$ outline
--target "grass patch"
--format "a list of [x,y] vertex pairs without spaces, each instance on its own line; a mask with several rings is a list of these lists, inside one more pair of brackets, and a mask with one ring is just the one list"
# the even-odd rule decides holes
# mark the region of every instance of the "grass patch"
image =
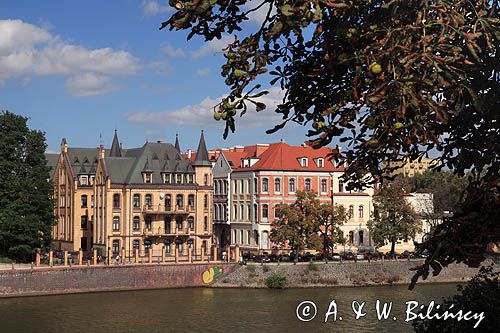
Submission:
[[268,288],[275,289],[284,289],[287,287],[288,283],[287,278],[285,274],[280,272],[273,272],[266,280],[266,285]]
[[311,271],[318,271],[319,269],[318,267],[314,262],[310,261],[308,265],[308,269]]
[[9,258],[5,257],[0,257],[0,263],[4,263],[8,264],[13,262],[13,260]]
[[246,268],[250,273],[255,273],[256,268],[255,267],[254,265],[247,265]]
[[263,266],[262,269],[264,273],[266,273],[270,271],[270,268],[267,266]]

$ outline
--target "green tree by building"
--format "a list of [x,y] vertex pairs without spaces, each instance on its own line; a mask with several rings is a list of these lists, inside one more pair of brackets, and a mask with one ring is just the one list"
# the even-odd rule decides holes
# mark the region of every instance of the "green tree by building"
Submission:
[[52,187],[49,181],[49,171],[46,165],[45,152],[46,147],[44,133],[36,130],[29,129],[27,125],[27,118],[5,111],[0,114],[0,251],[0,256],[4,256],[21,261],[28,261],[32,259],[36,249],[41,249],[43,253],[50,247],[51,229],[54,220],[53,213],[53,204],[51,199]]
[[373,240],[379,247],[384,246],[387,242],[391,244],[391,255],[394,255],[395,246],[398,239],[409,238],[414,238],[417,232],[421,231],[421,223],[417,217],[415,212],[411,206],[404,198],[403,194],[397,187],[391,186],[385,186],[380,189],[374,197],[374,213],[372,219],[367,224]]

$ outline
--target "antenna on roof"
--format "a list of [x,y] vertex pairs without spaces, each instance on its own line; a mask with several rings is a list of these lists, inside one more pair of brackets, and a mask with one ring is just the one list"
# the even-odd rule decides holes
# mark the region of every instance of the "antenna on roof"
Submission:
[[102,140],[102,133],[99,133],[99,145],[102,146],[103,145]]

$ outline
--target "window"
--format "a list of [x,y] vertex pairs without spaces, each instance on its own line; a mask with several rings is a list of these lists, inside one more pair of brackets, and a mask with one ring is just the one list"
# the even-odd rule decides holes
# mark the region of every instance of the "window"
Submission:
[[204,174],[204,185],[208,185],[208,174]]
[[258,212],[258,208],[257,204],[254,204],[254,209],[253,213],[254,211],[253,217],[254,221],[257,221]]
[[146,194],[145,197],[145,204],[146,206],[151,208],[153,203],[152,200],[152,195],[150,194]]
[[281,179],[279,178],[275,178],[274,183],[274,191],[278,193],[282,192],[281,191]]
[[308,165],[308,159],[306,158],[301,158],[300,161],[301,166],[303,167],[307,167]]
[[140,207],[140,202],[141,198],[140,194],[134,194],[133,197],[133,207],[136,208]]
[[135,250],[137,249],[138,251],[139,247],[140,241],[136,239],[134,240],[133,241],[133,249]]
[[349,244],[353,244],[354,238],[354,233],[353,231],[349,231],[348,242]]
[[192,249],[194,246],[194,240],[192,239],[188,239],[187,244],[189,249]]
[[165,233],[172,233],[170,232],[171,222],[171,218],[170,216],[166,216],[164,219],[164,227]]
[[324,166],[324,160],[323,158],[319,158],[315,161],[317,162],[317,166],[321,168],[325,167]]
[[82,237],[81,240],[81,244],[80,249],[81,247],[82,251],[87,251],[87,237]]
[[88,176],[80,176],[80,185],[84,186],[88,185]]
[[208,209],[208,196],[206,193],[204,196],[204,209]]
[[171,195],[170,194],[166,194],[165,197],[165,209],[168,211],[172,210],[171,209],[172,202],[171,197]]
[[120,208],[120,194],[114,194],[113,197],[113,208]]
[[247,244],[250,244],[251,242],[251,232],[249,231],[247,231]]
[[150,231],[152,228],[152,217],[150,216],[146,216],[145,221],[145,225],[146,229]]
[[251,185],[251,181],[249,178],[247,181],[247,192],[245,193],[251,193],[251,187],[252,189]]
[[349,208],[349,218],[353,218],[354,214],[354,209],[353,205],[350,205]]
[[219,187],[219,182],[220,181],[216,180],[214,182],[214,194],[218,195],[220,190]]
[[359,218],[363,218],[364,213],[364,209],[363,205],[360,205],[358,209],[359,209]]
[[117,256],[119,253],[119,240],[113,240],[112,245],[112,251],[114,256]]
[[87,195],[82,195],[81,198],[81,208],[87,208],[87,197],[88,199]]
[[144,247],[147,252],[149,252],[149,251],[151,248],[151,240],[147,240],[149,239],[145,240],[144,241]]
[[262,207],[262,218],[267,219],[268,217],[268,205],[266,204],[265,203]]
[[238,215],[237,214],[237,205],[233,205],[233,219],[236,220]]
[[188,182],[192,184],[193,182],[194,184],[194,176],[193,174],[189,174],[188,177]]
[[208,220],[207,216],[204,216],[204,231],[208,231]]
[[190,210],[194,210],[194,195],[190,194],[192,195],[188,195],[188,206]]
[[263,178],[262,181],[262,192],[268,192],[269,188],[269,182],[268,178]]
[[182,194],[178,194],[176,197],[176,204],[178,208],[183,208],[183,196]]
[[305,183],[304,185],[305,191],[311,191],[311,180],[312,179],[309,178],[305,179]]
[[165,252],[166,254],[170,254],[171,252],[171,240],[167,239],[166,238],[164,242],[165,246]]
[[113,231],[119,231],[120,227],[120,218],[118,216],[114,216],[113,219]]
[[339,191],[337,192],[344,192],[344,184],[342,180],[340,179],[339,180],[338,185],[339,187]]
[[85,214],[85,216],[81,216],[81,229],[87,229],[88,225],[88,218]]
[[94,184],[95,176],[91,175],[93,176],[90,176],[90,185],[93,185]]
[[133,230],[139,230],[140,228],[140,217],[138,216],[134,216],[133,219]]
[[257,178],[254,178],[254,186],[253,190],[255,190],[252,192],[257,193]]
[[176,239],[176,243],[178,252],[182,252],[183,244],[183,243],[182,239]]
[[328,192],[327,179],[322,179],[321,182],[321,191],[322,193],[326,193]]
[[177,174],[175,175],[176,179],[176,183],[178,184],[181,184],[182,182],[182,174]]
[[151,183],[152,181],[152,174],[150,173],[145,173],[144,176],[144,182],[147,183]]
[[363,231],[359,231],[358,233],[359,239],[359,244],[365,243],[364,242],[364,233]]
[[163,175],[164,183],[169,184],[171,183],[171,174],[167,173],[164,173]]
[[91,206],[93,209],[94,205],[94,195],[91,195]]
[[244,206],[242,203],[240,206],[240,220],[243,220],[244,218]]
[[243,244],[244,242],[244,231],[242,230],[240,230],[240,244]]
[[289,181],[289,192],[291,193],[295,193],[296,189],[295,184],[295,180],[294,178],[290,178]]
[[194,219],[191,215],[189,218],[188,216],[187,222],[188,220],[188,225],[189,229],[194,230]]
[[183,221],[182,217],[178,217],[180,216],[176,217],[176,228],[178,229],[182,229],[183,225]]

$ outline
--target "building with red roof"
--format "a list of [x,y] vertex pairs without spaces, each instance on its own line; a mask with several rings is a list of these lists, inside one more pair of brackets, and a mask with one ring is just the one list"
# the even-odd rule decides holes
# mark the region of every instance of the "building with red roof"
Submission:
[[340,178],[345,169],[330,158],[335,149],[324,147],[317,150],[305,145],[292,146],[282,142],[269,144],[258,144],[250,146],[238,146],[227,149],[221,149],[213,168],[214,186],[214,239],[222,253],[228,244],[239,245],[243,251],[269,251],[274,247],[270,241],[271,222],[276,218],[275,210],[278,205],[295,202],[297,191],[314,191],[321,202],[340,204],[349,209],[352,218],[342,228],[352,246],[360,247],[372,245],[366,224],[372,211],[372,201],[373,189],[368,189],[363,192],[347,192]]

